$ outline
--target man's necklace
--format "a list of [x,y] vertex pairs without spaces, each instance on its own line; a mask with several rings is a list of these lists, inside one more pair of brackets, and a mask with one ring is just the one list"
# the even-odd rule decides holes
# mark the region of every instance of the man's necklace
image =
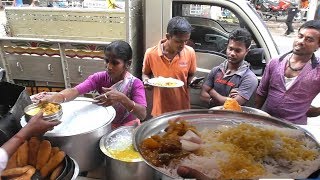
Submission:
[[288,67],[293,71],[297,71],[295,72],[300,71],[305,67],[303,66],[299,68],[293,68],[291,65],[291,61],[290,63],[291,58],[291,56],[288,61]]

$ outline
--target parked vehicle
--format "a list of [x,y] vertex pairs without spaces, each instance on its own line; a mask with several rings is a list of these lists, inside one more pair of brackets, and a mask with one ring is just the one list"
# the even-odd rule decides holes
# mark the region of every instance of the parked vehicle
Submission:
[[[144,52],[147,48],[155,45],[165,36],[167,23],[174,16],[185,16],[194,28],[190,40],[196,52],[197,60],[197,71],[195,75],[199,77],[206,76],[214,66],[220,65],[226,58],[225,52],[229,33],[235,28],[243,27],[249,30],[253,37],[251,48],[246,60],[250,62],[253,70],[258,76],[262,75],[266,63],[273,57],[278,55],[278,50],[265,24],[248,2],[235,0],[127,0],[125,9],[107,10],[107,9],[37,8],[24,7],[20,8],[9,7],[5,9],[11,37],[1,37],[1,57],[0,66],[6,70],[7,81],[27,86],[30,93],[36,93],[40,91],[58,91],[67,87],[72,87],[81,82],[91,74],[95,72],[104,70],[103,47],[113,40],[122,39],[130,43],[133,48],[134,56],[131,72],[140,78]],[[199,99],[200,89],[191,89],[191,103],[193,108],[208,108]]]
[[[254,5],[255,7],[259,12],[259,13],[264,20],[270,20],[273,16],[277,21],[279,17],[286,17],[288,13],[288,8],[293,6],[297,6],[298,5],[294,2],[287,0],[280,0],[276,2],[269,0],[257,0]],[[298,16],[297,17],[298,19]]]

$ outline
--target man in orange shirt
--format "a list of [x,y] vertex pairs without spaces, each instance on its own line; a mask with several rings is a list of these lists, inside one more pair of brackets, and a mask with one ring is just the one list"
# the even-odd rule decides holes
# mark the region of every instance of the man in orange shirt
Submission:
[[190,109],[190,100],[188,86],[196,70],[196,58],[194,49],[186,45],[187,42],[190,38],[192,28],[188,21],[185,18],[176,16],[172,18],[168,23],[167,30],[166,39],[161,40],[158,45],[147,49],[145,54],[142,72],[143,73],[142,78],[145,83],[149,78],[162,76],[163,77],[170,77],[184,81],[184,86],[177,88],[166,88],[154,87],[153,92],[153,103],[152,116],[157,116],[167,112],[186,109]]

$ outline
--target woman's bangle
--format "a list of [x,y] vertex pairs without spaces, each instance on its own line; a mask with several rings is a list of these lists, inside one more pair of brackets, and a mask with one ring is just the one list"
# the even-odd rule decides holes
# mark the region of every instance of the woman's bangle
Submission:
[[64,96],[63,94],[59,92],[60,93],[57,93],[63,97],[63,101],[60,103],[62,103],[66,102],[67,98],[66,100],[65,94]]
[[134,108],[136,104],[135,101],[131,101],[133,102],[133,106],[131,110],[129,111],[130,113],[133,112]]

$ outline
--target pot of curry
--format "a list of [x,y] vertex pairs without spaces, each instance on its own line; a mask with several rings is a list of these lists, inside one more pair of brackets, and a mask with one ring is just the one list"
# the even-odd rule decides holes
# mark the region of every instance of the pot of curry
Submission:
[[134,126],[123,126],[102,137],[100,141],[100,149],[106,156],[105,160],[106,162],[106,179],[111,180],[119,180],[117,179],[126,180],[130,180],[134,179],[145,180],[154,179],[153,176],[155,171],[146,164],[138,152],[134,148],[132,142],[132,138],[134,130]]

